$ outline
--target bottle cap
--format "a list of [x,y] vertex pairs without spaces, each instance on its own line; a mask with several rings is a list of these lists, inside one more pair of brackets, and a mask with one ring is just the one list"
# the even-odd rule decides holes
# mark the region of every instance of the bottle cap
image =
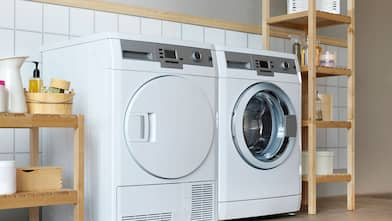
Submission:
[[0,86],[5,86],[5,81],[4,80],[0,80]]
[[38,68],[39,62],[35,61],[31,62],[35,64],[35,68],[33,72],[33,77],[36,78],[40,78],[40,72]]

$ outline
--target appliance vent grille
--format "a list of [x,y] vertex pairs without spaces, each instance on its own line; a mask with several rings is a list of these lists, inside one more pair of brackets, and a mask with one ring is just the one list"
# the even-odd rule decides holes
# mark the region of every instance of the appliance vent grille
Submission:
[[172,213],[168,212],[170,213],[163,213],[151,214],[147,214],[131,216],[124,216],[122,217],[122,221],[172,221]]
[[199,184],[195,185],[192,185],[192,202],[191,221],[213,221],[214,219],[214,189],[213,184]]

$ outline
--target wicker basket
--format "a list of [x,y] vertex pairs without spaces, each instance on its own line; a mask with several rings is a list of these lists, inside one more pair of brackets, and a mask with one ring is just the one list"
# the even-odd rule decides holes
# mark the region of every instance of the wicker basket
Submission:
[[74,93],[70,94],[54,93],[26,93],[26,100],[29,113],[34,114],[62,114],[66,115],[68,114],[72,114],[72,108]]

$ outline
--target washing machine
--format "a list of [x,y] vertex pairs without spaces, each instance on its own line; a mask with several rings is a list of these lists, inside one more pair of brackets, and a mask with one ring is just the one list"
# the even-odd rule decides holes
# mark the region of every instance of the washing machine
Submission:
[[293,55],[269,51],[263,51],[247,49],[235,49],[216,46],[215,54],[218,65],[219,86],[218,97],[219,128],[218,187],[218,211],[220,220],[262,216],[294,212],[300,209],[301,191],[300,157],[301,149],[301,78],[297,62]]
[[[143,220],[166,221],[208,221],[216,220],[217,134],[216,118],[217,74],[212,58],[211,45],[149,38],[144,36],[130,36],[114,33],[104,33],[95,35],[48,47],[43,50],[43,57],[45,80],[54,77],[70,80],[75,91],[74,112],[85,114],[86,120],[86,205],[87,221],[138,221]],[[52,157],[66,160],[60,150]]]

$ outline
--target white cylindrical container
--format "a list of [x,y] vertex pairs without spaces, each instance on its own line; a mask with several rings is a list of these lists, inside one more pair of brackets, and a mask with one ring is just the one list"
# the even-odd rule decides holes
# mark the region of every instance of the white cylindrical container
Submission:
[[[334,153],[330,151],[317,151],[316,166],[316,174],[319,175],[328,175],[333,174]],[[307,176],[308,172],[308,152],[302,152],[302,174]]]
[[16,193],[16,172],[15,161],[0,161],[0,195],[5,195],[12,194]]
[[320,58],[320,66],[331,67],[336,67],[337,58],[336,53],[336,52],[327,51],[321,55]]
[[[340,14],[340,0],[317,0],[316,3],[316,9],[322,11],[327,12],[329,13]],[[287,13],[289,14],[296,13],[308,10],[308,0],[287,0]]]
[[333,174],[333,152],[329,151],[318,151],[317,154],[317,175],[328,175]]
[[5,87],[5,81],[1,80],[0,81],[0,113],[2,113],[7,112],[8,108],[8,93],[6,88]]

